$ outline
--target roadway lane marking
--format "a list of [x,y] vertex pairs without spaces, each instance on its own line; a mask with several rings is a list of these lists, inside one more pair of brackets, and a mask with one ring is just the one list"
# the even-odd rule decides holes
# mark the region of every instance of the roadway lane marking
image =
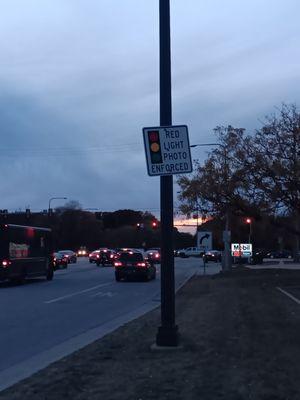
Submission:
[[57,302],[64,299],[74,297],[74,296],[89,292],[90,291],[97,289],[101,287],[103,287],[108,286],[112,284],[111,282],[107,283],[106,283],[95,286],[81,291],[76,292],[63,296],[50,300],[44,302],[45,304],[49,304]]
[[293,300],[298,304],[300,305],[300,300],[298,299],[288,292],[284,290],[279,287],[277,287],[278,290]]
[[109,291],[107,292],[99,292],[91,295],[90,297],[94,297],[98,296],[105,297],[112,297],[116,295],[116,293],[113,293]]

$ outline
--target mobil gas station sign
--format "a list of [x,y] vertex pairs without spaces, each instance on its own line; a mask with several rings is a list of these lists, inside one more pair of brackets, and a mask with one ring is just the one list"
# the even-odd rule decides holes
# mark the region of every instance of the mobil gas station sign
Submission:
[[252,244],[250,243],[243,244],[239,243],[232,243],[231,246],[231,252],[232,256],[237,257],[251,257],[252,255]]

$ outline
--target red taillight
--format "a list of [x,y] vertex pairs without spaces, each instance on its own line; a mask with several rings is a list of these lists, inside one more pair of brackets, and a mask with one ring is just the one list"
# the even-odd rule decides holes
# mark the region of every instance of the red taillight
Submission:
[[110,257],[111,259],[115,257],[111,254]]
[[100,255],[98,254],[97,253],[96,258],[100,258]]
[[119,267],[123,265],[122,262],[116,261],[115,263],[114,261],[114,266],[117,267]]
[[11,263],[11,262],[7,260],[3,260],[2,262],[2,266],[5,268],[9,266]]
[[55,257],[53,261],[56,261],[58,259],[56,258]]
[[136,266],[141,267],[146,267],[146,263],[144,262],[140,262],[136,264],[138,265]]
[[155,258],[159,258],[159,254],[155,254]]

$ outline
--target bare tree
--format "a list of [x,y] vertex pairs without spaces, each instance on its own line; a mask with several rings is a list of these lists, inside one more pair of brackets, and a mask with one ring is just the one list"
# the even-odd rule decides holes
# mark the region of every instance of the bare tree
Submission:
[[300,115],[295,104],[289,105],[283,104],[276,114],[266,117],[264,126],[256,132],[253,144],[253,164],[256,168],[252,168],[253,176],[253,180],[258,189],[264,192],[265,198],[273,208],[275,213],[282,215],[292,215],[294,219],[295,242],[294,247],[294,260],[299,261],[300,210]]

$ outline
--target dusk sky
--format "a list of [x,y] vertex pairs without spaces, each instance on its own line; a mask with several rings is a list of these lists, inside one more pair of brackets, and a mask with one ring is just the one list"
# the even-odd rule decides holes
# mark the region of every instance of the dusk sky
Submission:
[[[0,97],[1,161],[1,209],[12,211],[29,207],[34,211],[45,209],[51,197],[66,197],[79,202],[83,208],[96,208],[106,211],[128,208],[159,213],[159,177],[148,177],[142,137],[142,127],[159,125],[159,61],[158,0],[11,0],[1,1],[0,30],[1,40]],[[300,104],[300,31],[299,26],[300,0],[172,0],[171,6],[173,111],[173,124],[186,124],[189,128],[190,144],[216,141],[212,130],[219,124],[247,128],[248,134],[260,126],[264,116],[275,112],[282,102]],[[209,148],[196,148],[192,150],[192,158],[203,161]],[[65,201],[55,200],[52,207],[63,205]],[[174,194],[179,189],[174,185]]]

